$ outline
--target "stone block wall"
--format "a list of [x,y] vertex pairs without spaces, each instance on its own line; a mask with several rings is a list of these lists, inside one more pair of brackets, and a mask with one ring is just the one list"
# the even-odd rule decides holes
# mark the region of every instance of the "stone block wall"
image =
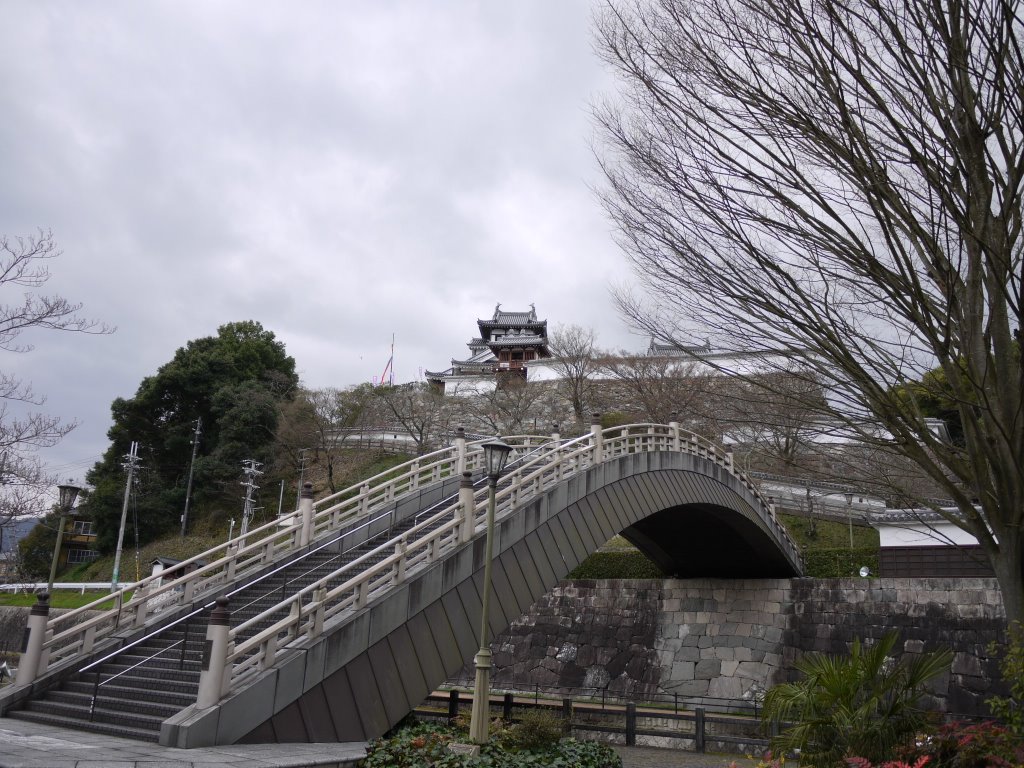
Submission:
[[590,689],[625,695],[677,694],[681,700],[722,699],[749,700],[773,684],[797,678],[794,662],[805,651],[845,654],[854,638],[876,638],[893,629],[900,631],[900,652],[917,653],[944,647],[955,651],[949,673],[935,684],[934,706],[964,714],[988,714],[983,700],[1000,690],[997,660],[989,651],[991,644],[1005,641],[1005,619],[994,579],[826,579],[728,580],[712,579],[561,582],[492,643],[495,688],[529,689],[535,685],[566,690]]

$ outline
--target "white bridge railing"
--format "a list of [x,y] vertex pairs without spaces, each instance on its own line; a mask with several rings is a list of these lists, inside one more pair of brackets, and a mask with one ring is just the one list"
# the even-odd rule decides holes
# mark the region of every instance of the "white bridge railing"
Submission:
[[[22,678],[27,683],[57,663],[91,652],[99,640],[123,629],[143,627],[154,612],[186,606],[268,566],[281,557],[382,512],[421,488],[483,468],[482,441],[468,442],[460,435],[451,446],[415,459],[315,502],[312,525],[304,526],[299,512],[274,520],[241,536],[47,622],[36,671]],[[296,593],[232,630],[223,689],[225,693],[272,664],[279,648],[320,634],[326,621],[356,610],[475,535],[484,523],[487,492],[462,489],[457,500],[399,536]],[[506,516],[522,502],[601,461],[626,454],[653,451],[676,451],[702,456],[735,473],[730,453],[673,423],[669,425],[637,424],[602,430],[595,425],[590,434],[564,442],[543,436],[506,437],[520,463],[504,475],[497,493],[496,520]],[[761,516],[778,541],[798,562],[799,550],[776,519],[771,506],[744,475],[738,474],[740,481],[760,500]],[[281,617],[251,638],[244,638],[253,627],[275,617]],[[383,551],[390,553],[384,560],[364,570],[365,564]]]
[[[280,649],[315,638],[322,632],[326,622],[355,612],[486,529],[487,490],[482,484],[480,488],[462,488],[459,500],[417,523],[414,527],[310,585],[282,599],[277,605],[227,631],[223,664],[211,663],[208,676],[222,675],[219,686],[208,681],[224,695],[243,686],[249,680],[272,665]],[[731,455],[704,439],[679,429],[677,425],[638,424],[604,430],[595,428],[592,434],[565,442],[552,442],[521,458],[517,465],[503,476],[496,493],[496,523],[530,499],[595,464],[627,454],[651,451],[671,451],[691,453],[711,460],[733,472]],[[797,546],[778,522],[770,505],[743,475],[737,476],[760,502],[762,520],[796,563],[801,559]],[[274,623],[252,635],[256,627],[269,621]],[[384,553],[388,556],[369,567],[365,566]]]

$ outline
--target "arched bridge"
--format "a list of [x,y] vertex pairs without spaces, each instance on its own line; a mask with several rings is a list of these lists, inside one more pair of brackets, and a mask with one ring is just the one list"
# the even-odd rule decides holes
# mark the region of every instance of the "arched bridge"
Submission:
[[[117,593],[115,608],[88,619],[84,608],[38,626],[36,658],[31,646],[23,661],[31,666],[0,699],[3,714],[96,729],[187,748],[241,742],[360,741],[381,735],[471,659],[477,649],[485,551],[487,492],[483,482],[481,445],[458,437],[452,447],[421,457],[357,487],[304,505],[285,521],[272,523]],[[493,638],[604,542],[620,532],[667,571],[678,576],[771,577],[799,575],[803,567],[796,547],[756,488],[733,468],[730,454],[673,424],[620,426],[567,441],[534,437],[506,438],[517,450],[497,489],[490,629]],[[228,597],[227,608],[213,623],[230,629],[208,626],[209,610],[217,597]]]

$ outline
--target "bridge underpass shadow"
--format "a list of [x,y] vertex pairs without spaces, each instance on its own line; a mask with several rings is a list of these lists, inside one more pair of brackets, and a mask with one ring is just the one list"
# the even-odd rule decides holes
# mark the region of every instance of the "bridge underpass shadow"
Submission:
[[[379,737],[417,706],[431,691],[466,665],[477,651],[484,564],[484,537],[479,531],[474,538],[396,585],[388,594],[357,612],[327,623],[321,635],[280,654],[278,662],[248,685],[209,709],[188,708],[164,723],[160,743],[182,747],[237,743],[361,741]],[[800,575],[799,557],[789,539],[751,487],[714,460],[692,454],[664,451],[621,455],[588,468],[523,503],[497,521],[489,627],[495,638],[593,551],[617,533],[623,533],[668,572],[696,576],[774,577]]]

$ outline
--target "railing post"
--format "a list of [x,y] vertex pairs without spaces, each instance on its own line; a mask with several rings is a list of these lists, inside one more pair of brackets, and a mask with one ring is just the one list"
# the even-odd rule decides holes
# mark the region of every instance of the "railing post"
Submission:
[[219,597],[210,617],[203,654],[197,701],[197,707],[201,709],[212,707],[220,701],[225,684],[230,625],[230,614],[228,607],[229,600],[225,597]]
[[233,581],[236,568],[239,549],[238,545],[234,543],[227,546],[226,555],[228,561],[225,568],[225,582],[229,583]]
[[152,581],[141,588],[136,590],[134,597],[136,602],[133,628],[139,628],[144,626],[146,620],[149,601],[148,594]]
[[671,435],[671,449],[676,452],[681,452],[680,427],[678,419],[678,413],[673,410],[669,424]]
[[457,427],[454,440],[454,446],[456,450],[456,474],[461,475],[466,472],[466,444],[465,429],[462,427]]
[[551,440],[556,443],[560,445],[560,439],[559,425],[556,421],[552,426]]
[[731,472],[733,472],[734,468],[734,454],[732,450],[725,450],[725,459],[724,464],[725,468]]
[[323,633],[323,629],[325,609],[324,602],[326,599],[327,591],[326,587],[321,586],[314,592],[314,599],[316,606],[314,611],[311,632],[311,637],[316,637]]
[[49,602],[50,594],[43,592],[37,595],[37,602],[31,609],[24,635],[22,651],[22,656],[19,663],[15,684],[20,686],[32,683],[38,675],[42,656],[50,607]]
[[448,713],[449,720],[452,720],[458,716],[459,712],[459,691],[454,689],[449,692]]
[[593,463],[597,464],[603,459],[603,433],[601,427],[600,414],[596,412],[592,414],[591,429],[593,452]]
[[697,752],[704,753],[706,749],[705,716],[705,711],[703,707],[697,707],[695,710],[695,748]]
[[571,724],[573,705],[573,700],[570,698],[563,698],[562,703],[562,716],[564,723],[564,728],[566,735],[571,734]]
[[504,721],[508,723],[512,722],[512,716],[513,694],[506,692],[503,697],[503,711],[502,716]]
[[463,472],[459,490],[459,498],[462,517],[462,523],[459,534],[459,543],[469,542],[473,535],[475,518],[475,495],[472,480],[471,472]]
[[626,742],[626,746],[635,746],[636,742],[636,703],[631,701],[626,704],[626,732],[625,736]]
[[364,515],[368,512],[369,506],[370,485],[364,483],[360,488],[360,515]]
[[300,538],[300,547],[305,547],[309,545],[312,539],[313,531],[313,484],[309,481],[305,481],[300,493],[300,500],[301,520],[302,524]]
[[395,546],[395,553],[398,558],[395,564],[392,584],[400,584],[405,578],[406,560],[406,555],[408,547],[407,536],[403,534]]

